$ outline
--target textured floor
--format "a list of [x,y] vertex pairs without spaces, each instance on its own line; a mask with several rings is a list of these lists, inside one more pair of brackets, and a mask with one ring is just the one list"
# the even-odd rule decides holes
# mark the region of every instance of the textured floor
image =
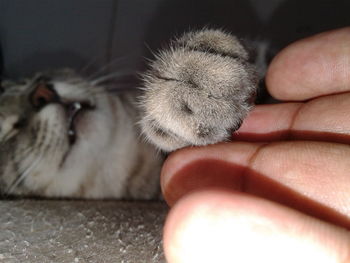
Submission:
[[139,263],[145,262],[150,263],[165,262],[162,250],[161,237],[162,227],[167,210],[166,205],[159,203],[95,201],[13,200],[11,201],[0,201],[0,262],[12,263],[47,262],[96,262],[101,263],[105,262],[122,263],[132,262]]

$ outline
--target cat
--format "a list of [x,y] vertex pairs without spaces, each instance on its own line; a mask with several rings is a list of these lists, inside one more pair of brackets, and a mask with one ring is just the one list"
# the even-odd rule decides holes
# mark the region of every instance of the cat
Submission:
[[259,79],[255,66],[251,63],[247,49],[237,37],[222,30],[214,29],[204,29],[188,32],[172,40],[168,48],[160,51],[150,63],[149,68],[143,75],[143,86],[136,92],[125,92],[112,96],[104,87],[77,74],[74,70],[66,69],[42,72],[29,79],[2,82],[0,93],[0,190],[2,195],[83,198],[150,199],[159,198],[159,173],[166,154],[184,147],[205,145],[229,140],[233,132],[239,128],[242,122],[254,105]]

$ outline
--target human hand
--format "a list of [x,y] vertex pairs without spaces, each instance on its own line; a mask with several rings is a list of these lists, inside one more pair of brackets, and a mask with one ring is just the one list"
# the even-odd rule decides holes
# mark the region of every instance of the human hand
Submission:
[[164,231],[164,246],[167,259],[170,263],[243,262],[350,262],[350,206],[350,122],[349,118],[350,106],[350,27],[325,33],[295,43],[283,50],[272,62],[267,75],[267,85],[271,94],[279,99],[294,102],[257,106],[234,136],[234,142],[226,143],[204,147],[182,149],[169,156],[162,170],[161,184],[165,199],[173,207],[167,219]]

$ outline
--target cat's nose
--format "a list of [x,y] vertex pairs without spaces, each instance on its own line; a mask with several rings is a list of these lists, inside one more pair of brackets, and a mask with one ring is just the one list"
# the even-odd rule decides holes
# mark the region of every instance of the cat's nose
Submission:
[[29,100],[32,106],[37,110],[39,110],[45,106],[51,103],[55,103],[59,102],[59,97],[55,90],[54,91],[53,85],[42,80],[38,80],[35,84],[34,90],[30,93],[30,95]]

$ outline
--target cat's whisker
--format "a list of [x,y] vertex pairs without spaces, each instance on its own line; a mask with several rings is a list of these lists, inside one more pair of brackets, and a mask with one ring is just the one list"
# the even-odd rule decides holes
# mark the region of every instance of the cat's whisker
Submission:
[[[146,48],[150,53],[153,57],[156,57],[158,52],[154,50],[152,50],[152,49],[145,41],[144,44]],[[152,61],[152,59],[146,57],[142,57],[147,61]]]
[[128,70],[124,70],[126,71],[121,71],[112,73],[99,77],[96,79],[91,80],[90,83],[95,86],[96,85],[98,85],[106,81],[123,77],[130,75],[130,71]]
[[120,83],[122,84],[114,83],[116,84],[106,86],[106,91],[114,93],[112,92],[115,92],[127,90],[131,90],[136,87],[131,83]]
[[[112,60],[105,65],[100,68],[95,72],[91,75],[86,78],[92,80],[96,78],[97,78],[106,71],[110,70],[112,66],[118,64],[119,67],[123,65],[119,64],[120,63],[127,61],[127,59],[131,56],[123,56]],[[107,73],[109,73],[108,71]]]
[[22,161],[22,159],[25,159],[22,157],[26,157],[33,149],[33,147],[28,147],[28,148],[24,150],[19,153],[16,154],[16,157]]
[[101,56],[97,56],[89,60],[86,65],[85,65],[80,69],[77,71],[79,74],[83,74],[87,72],[89,68],[90,69],[94,64],[97,64],[97,62],[100,57]]
[[1,148],[6,142],[6,141],[14,135],[15,135],[16,131],[12,130],[9,131],[9,132],[5,134],[1,140],[0,145]]
[[24,181],[26,177],[30,175],[31,172],[35,169],[42,159],[42,155],[41,155],[33,161],[31,165],[19,172],[19,174],[15,180],[13,182],[5,191],[5,195],[11,195],[12,192],[17,188],[20,183]]
[[[25,180],[25,178],[29,176],[35,168],[36,168],[43,158],[45,154],[45,151],[41,148],[39,146],[40,139],[36,140],[35,144],[30,147],[28,147],[24,153],[23,151],[17,156],[21,159],[19,163],[23,163],[27,160],[28,162],[28,154],[32,153],[35,149],[39,149],[38,155],[32,154],[30,159],[29,160],[30,165],[18,169],[18,175],[11,185],[8,188],[5,192],[6,195],[11,195],[14,190]],[[45,142],[44,145],[50,145],[48,144],[47,144],[50,140],[50,137],[45,136],[45,134],[42,134],[45,138],[46,143]],[[33,161],[31,160],[34,159]]]

